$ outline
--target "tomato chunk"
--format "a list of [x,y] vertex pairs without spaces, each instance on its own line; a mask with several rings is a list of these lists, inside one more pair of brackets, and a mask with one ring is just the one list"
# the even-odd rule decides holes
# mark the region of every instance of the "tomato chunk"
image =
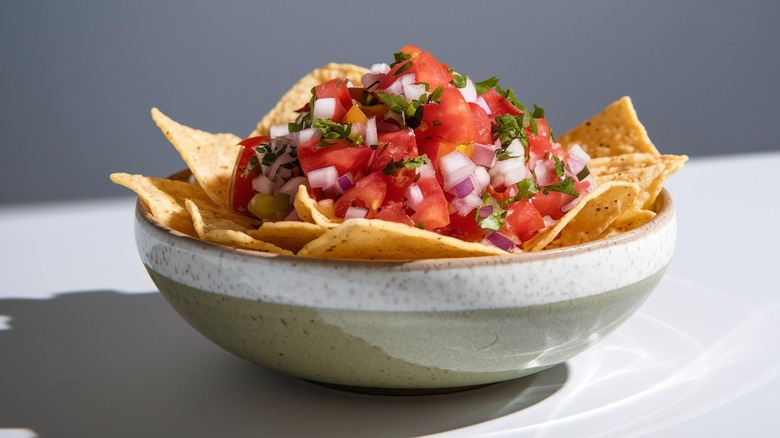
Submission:
[[371,213],[376,213],[380,206],[381,207],[387,193],[387,184],[381,173],[373,173],[359,180],[334,203],[335,216],[343,218],[347,210],[351,206],[355,206],[369,209]]
[[354,176],[360,173],[367,174],[368,166],[368,160],[374,150],[364,145],[356,145],[346,140],[338,140],[326,146],[317,146],[318,139],[313,139],[297,147],[298,159],[304,174],[308,174],[310,171],[331,166],[335,166],[339,175],[350,173]]
[[256,155],[255,148],[261,144],[271,141],[269,136],[258,136],[245,139],[238,144],[240,149],[238,154],[234,172],[229,185],[229,190],[231,205],[232,208],[242,213],[249,213],[248,205],[255,193],[252,187],[252,180],[261,174],[261,165],[250,166],[250,160]]

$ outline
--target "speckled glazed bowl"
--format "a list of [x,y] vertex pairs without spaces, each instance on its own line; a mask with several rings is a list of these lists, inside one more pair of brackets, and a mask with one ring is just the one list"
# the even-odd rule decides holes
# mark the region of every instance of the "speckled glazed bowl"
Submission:
[[312,381],[356,389],[385,392],[446,391],[512,379],[537,372],[560,363],[598,342],[635,312],[658,284],[673,254],[676,236],[675,215],[670,195],[663,190],[658,203],[658,215],[647,225],[622,235],[577,247],[509,256],[398,262],[333,261],[269,255],[233,249],[200,241],[156,225],[148,219],[140,203],[136,215],[136,240],[141,259],[162,294],[184,319],[207,338],[233,354],[260,365]]

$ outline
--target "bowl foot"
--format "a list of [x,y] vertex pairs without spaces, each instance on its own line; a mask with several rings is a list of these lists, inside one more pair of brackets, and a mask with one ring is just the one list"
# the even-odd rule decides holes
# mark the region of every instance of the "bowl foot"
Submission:
[[365,387],[335,384],[306,380],[317,385],[339,390],[344,391],[365,394],[385,396],[418,396],[433,395],[448,394],[469,391],[497,384],[502,382],[497,382],[465,386],[437,388],[399,388]]

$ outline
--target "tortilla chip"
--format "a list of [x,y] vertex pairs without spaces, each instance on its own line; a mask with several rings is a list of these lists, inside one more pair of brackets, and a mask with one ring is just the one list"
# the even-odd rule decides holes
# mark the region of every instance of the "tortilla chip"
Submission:
[[[339,225],[340,221],[335,218],[335,213],[331,216],[325,214],[332,212],[332,205],[330,205],[330,209],[321,207],[319,203],[309,195],[307,187],[301,184],[298,189],[294,202],[294,207],[299,218],[304,222],[312,223],[331,228]],[[326,203],[324,207],[328,206]]]
[[643,210],[631,209],[626,211],[619,217],[604,231],[597,238],[601,239],[624,233],[642,226],[646,224],[656,216],[655,212],[651,210]]
[[507,255],[508,253],[498,248],[473,242],[468,242],[402,224],[373,219],[349,219],[339,226],[330,229],[318,238],[310,242],[299,251],[298,256],[332,259],[389,260],[410,260],[498,255]]
[[638,152],[659,155],[658,151],[651,141],[644,126],[640,122],[631,101],[630,97],[626,96],[612,103],[601,112],[565,134],[556,139],[566,150],[575,144],[579,144],[591,158],[610,156]]
[[234,169],[239,149],[237,145],[242,139],[234,134],[226,133],[211,133],[182,125],[171,119],[156,108],[152,108],[151,112],[153,120],[179,153],[199,184],[212,200],[218,205],[229,206],[230,202],[228,188]]
[[632,153],[609,157],[601,157],[590,160],[588,167],[595,178],[597,183],[601,184],[612,181],[619,181],[632,182],[639,185],[640,192],[637,198],[637,209],[648,209],[652,208],[665,180],[674,173],[681,169],[688,157],[683,155],[654,155],[646,153]]
[[543,230],[522,245],[524,251],[538,251],[543,249],[574,245],[588,242],[594,240],[616,220],[625,211],[633,206],[640,189],[637,184],[619,181],[612,181],[599,186],[592,192],[587,194],[573,209],[569,211],[556,223],[548,228]]
[[272,110],[259,121],[256,128],[250,136],[267,135],[271,126],[293,122],[297,116],[296,111],[308,103],[312,95],[312,90],[315,86],[332,79],[344,77],[356,84],[360,84],[362,76],[370,71],[366,68],[350,64],[343,64],[332,63],[314,70],[299,80],[279,101]]
[[[221,218],[208,208],[201,210],[195,201],[188,199],[185,202],[186,209],[191,215],[193,224],[199,238],[203,240],[236,248],[265,252],[284,255],[294,255],[291,251],[280,248],[275,245],[255,239],[244,232],[247,229],[235,229],[242,226],[227,219]],[[222,226],[232,227],[234,228],[219,228]]]
[[211,202],[195,199],[185,199],[185,207],[192,217],[194,226],[200,237],[212,230],[219,229],[228,229],[242,232],[256,229],[260,225],[261,221],[241,214],[235,211],[226,209]]
[[256,239],[273,244],[277,246],[291,251],[295,253],[299,252],[303,247],[311,241],[319,237],[327,231],[327,227],[312,223],[293,221],[283,221],[279,222],[265,222],[256,230],[247,231],[247,234]]
[[109,178],[115,183],[126,187],[137,193],[153,220],[162,226],[175,230],[196,238],[198,235],[193,225],[191,217],[185,206],[185,199],[192,199],[207,203],[212,202],[203,189],[196,185],[185,182],[123,173],[112,173]]

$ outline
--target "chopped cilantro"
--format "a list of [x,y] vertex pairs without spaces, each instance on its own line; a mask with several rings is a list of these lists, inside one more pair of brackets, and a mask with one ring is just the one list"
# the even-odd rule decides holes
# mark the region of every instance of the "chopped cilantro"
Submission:
[[394,63],[390,65],[393,67],[401,63],[411,58],[411,56],[413,55],[402,52],[398,52],[394,53]]
[[516,187],[518,188],[518,193],[514,196],[506,200],[502,203],[502,207],[505,207],[515,202],[532,198],[539,191],[533,178],[526,178],[516,183]]
[[475,83],[475,87],[478,94],[482,94],[486,92],[490,89],[498,85],[499,79],[494,76],[483,81]]
[[388,175],[388,176],[392,174],[397,170],[404,168],[409,169],[414,169],[423,165],[426,163],[427,157],[426,155],[422,155],[411,159],[397,161],[391,160],[383,170],[383,174]]
[[553,155],[552,157],[555,163],[555,171],[556,175],[560,178],[563,178],[564,174],[564,164],[562,160],[558,157]]
[[578,181],[581,181],[586,178],[590,175],[590,172],[587,166],[585,166],[576,176]]
[[[482,229],[487,229],[497,231],[500,229],[506,217],[506,211],[496,200],[486,193],[483,197],[483,206],[477,208],[474,215],[474,219]],[[480,211],[486,207],[491,207],[492,209],[490,214],[484,218],[480,218]]]
[[534,108],[532,115],[535,118],[544,118],[545,116],[545,112],[544,108],[540,107],[536,104],[533,104]]
[[412,66],[412,64],[411,62],[407,62],[397,69],[393,74],[393,76],[398,76],[402,74]]
[[454,85],[458,88],[463,88],[467,86],[467,78],[457,73],[453,73],[453,78],[451,82]]
[[579,192],[575,189],[574,184],[574,180],[571,178],[566,178],[559,183],[545,186],[541,188],[542,192],[547,195],[551,191],[555,191],[567,194],[574,196],[579,196]]
[[327,119],[314,117],[312,123],[312,127],[322,130],[322,138],[317,144],[317,146],[329,146],[333,140],[345,139],[355,144],[359,144],[362,143],[362,136],[353,136],[351,131],[352,125],[349,123],[340,123]]

